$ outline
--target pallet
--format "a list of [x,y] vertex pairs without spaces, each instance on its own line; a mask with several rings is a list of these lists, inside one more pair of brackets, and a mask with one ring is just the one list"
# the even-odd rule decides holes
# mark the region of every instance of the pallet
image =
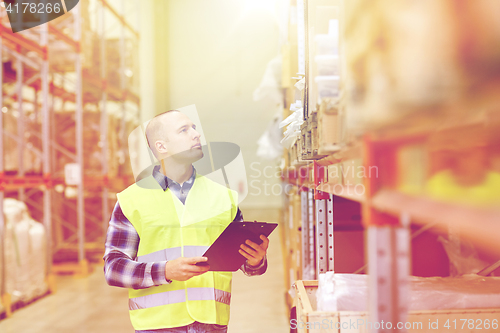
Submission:
[[[340,311],[334,312],[316,311],[316,293],[318,286],[317,280],[295,282],[297,321],[291,321],[291,328],[295,327],[298,333],[369,333],[371,328],[376,328],[381,323],[370,322],[369,312],[353,311]],[[500,308],[490,308],[488,309],[464,309],[444,310],[410,311],[404,324],[410,323],[410,327],[405,331],[410,333],[433,332],[451,332],[455,333],[464,332],[498,332],[500,327]],[[385,327],[389,330],[398,331],[395,327]]]

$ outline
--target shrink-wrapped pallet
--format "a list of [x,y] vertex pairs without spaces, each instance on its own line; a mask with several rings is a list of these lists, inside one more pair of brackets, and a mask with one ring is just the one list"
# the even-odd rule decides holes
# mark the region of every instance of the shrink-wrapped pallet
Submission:
[[409,0],[394,1],[380,0],[354,0],[345,2],[345,17],[344,34],[349,102],[349,125],[372,126],[398,120],[404,115],[410,112],[455,103],[481,93],[481,88],[500,76],[500,2],[495,0],[476,1],[434,0],[413,1]]
[[[21,152],[23,159],[22,165],[24,173],[42,173],[42,161],[40,156],[42,148],[41,141],[39,137],[34,134],[40,131],[40,124],[26,116],[23,136],[25,147]],[[13,137],[9,136],[12,135],[17,136],[18,130],[17,123],[19,119],[19,115],[17,110],[9,108],[7,112],[3,115],[4,127],[4,131],[10,135],[4,135],[5,144],[4,145],[4,167],[7,172],[19,171],[19,159],[20,153],[18,141]]]
[[[124,130],[126,135],[125,140],[123,144],[119,144],[120,149],[118,153],[120,166],[120,173],[123,175],[131,175],[133,174],[128,147],[128,136],[139,124],[132,119],[127,119]],[[117,158],[117,156],[110,156],[110,158]]]
[[[97,33],[92,30],[89,8],[89,1],[81,1],[79,4],[81,16],[80,21],[80,32],[81,30],[80,44],[82,64],[83,68],[92,68],[96,66],[94,58],[99,57],[99,50],[96,50]],[[50,66],[60,72],[71,72],[75,71],[77,54],[71,45],[59,38],[55,38],[48,43],[50,56],[49,57]],[[49,23],[51,26],[56,27],[69,38],[74,38],[74,9],[67,15],[63,15]]]
[[[486,308],[500,308],[500,277],[487,277],[470,274],[458,277],[417,277],[413,276],[409,278],[410,296],[408,300],[409,310],[415,310],[473,309]],[[318,311],[367,311],[368,301],[368,275],[360,274],[336,274],[331,271],[320,275],[317,294]]]
[[[103,144],[101,141],[100,129],[101,113],[95,112],[85,112],[83,118],[83,138],[84,160],[84,169],[86,174],[91,175],[100,175],[102,172],[102,150]],[[76,141],[75,114],[74,112],[55,113],[55,127],[59,129],[55,134],[55,141],[64,148],[75,153]],[[108,176],[116,176],[118,171],[117,144],[118,137],[117,134],[120,124],[119,119],[110,115],[108,118],[108,135],[107,139],[108,147],[108,153],[106,157],[108,162]],[[74,163],[74,161],[64,154],[56,151],[56,170],[64,170],[66,163]]]
[[4,211],[6,224],[5,233],[5,245],[4,250],[5,270],[5,282],[6,292],[12,296],[12,302],[22,301],[27,302],[47,292],[48,288],[45,279],[46,275],[47,251],[46,239],[44,226],[40,223],[35,221],[29,216],[26,205],[22,202],[8,198],[4,200]]
[[122,45],[120,39],[106,39],[106,65],[107,71],[106,76],[109,85],[121,89],[122,72],[120,68],[121,64],[121,58],[124,57],[124,67],[123,72],[125,81],[124,83],[126,88],[132,91],[138,92],[138,65],[139,67],[137,46],[133,39],[127,37]]

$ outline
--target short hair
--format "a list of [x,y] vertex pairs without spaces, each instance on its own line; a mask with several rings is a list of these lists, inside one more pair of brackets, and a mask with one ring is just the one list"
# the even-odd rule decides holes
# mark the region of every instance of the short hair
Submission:
[[175,112],[181,112],[178,110],[172,109],[174,110],[169,110],[161,113],[152,118],[146,127],[145,132],[147,142],[149,147],[155,156],[159,159],[157,155],[156,149],[153,144],[160,138],[165,138],[165,129],[164,125],[161,120],[160,117],[168,113]]

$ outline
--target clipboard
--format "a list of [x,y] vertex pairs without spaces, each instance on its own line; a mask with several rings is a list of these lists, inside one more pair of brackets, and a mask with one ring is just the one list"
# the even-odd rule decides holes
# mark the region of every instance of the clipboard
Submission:
[[217,239],[202,256],[208,258],[208,262],[200,262],[195,265],[201,266],[210,265],[209,271],[236,271],[245,263],[246,259],[238,251],[241,245],[248,239],[258,244],[263,243],[259,236],[263,233],[267,238],[278,225],[277,223],[255,222],[244,221],[242,222],[234,222],[230,223]]

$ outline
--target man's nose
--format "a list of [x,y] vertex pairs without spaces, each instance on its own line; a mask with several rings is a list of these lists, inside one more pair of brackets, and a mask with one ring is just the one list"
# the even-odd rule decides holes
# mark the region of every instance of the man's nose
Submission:
[[195,129],[193,129],[193,138],[196,139],[200,138],[201,136],[201,134]]

